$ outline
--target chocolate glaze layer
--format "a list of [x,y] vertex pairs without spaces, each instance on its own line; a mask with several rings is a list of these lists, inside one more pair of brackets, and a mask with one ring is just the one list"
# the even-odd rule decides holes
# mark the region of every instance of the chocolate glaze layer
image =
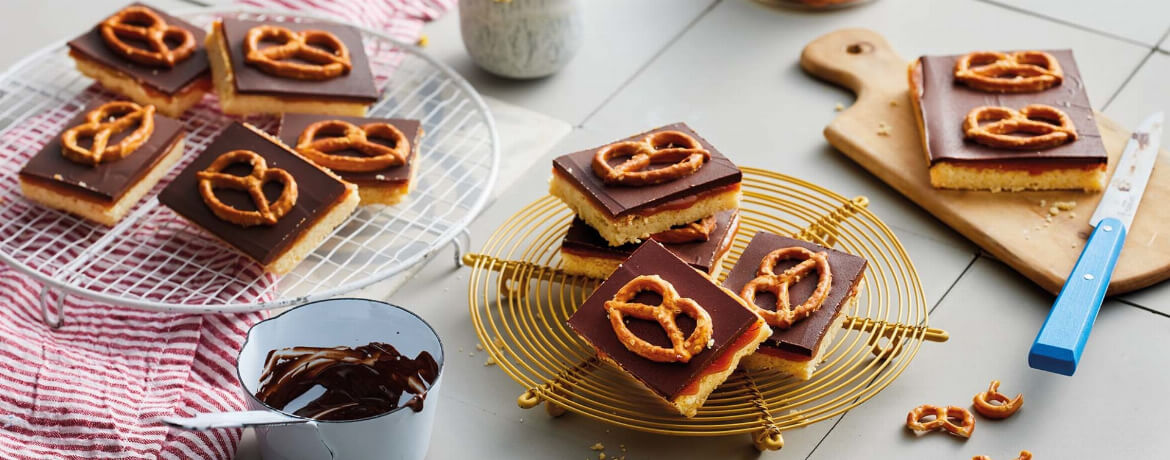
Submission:
[[[693,267],[710,274],[712,266],[721,254],[725,252],[733,239],[739,223],[738,210],[722,211],[716,214],[716,227],[706,241],[663,245],[676,256]],[[636,243],[629,243],[621,246],[613,247],[594,229],[579,218],[574,218],[562,241],[562,248],[568,251],[624,260],[640,246]]]
[[427,391],[437,378],[439,367],[432,355],[423,350],[414,360],[402,355],[391,345],[376,342],[354,348],[344,346],[331,348],[296,347],[270,351],[267,355],[260,388],[255,396],[268,405],[285,411],[289,403],[318,385],[325,388],[325,393],[294,411],[295,415],[320,420],[356,420],[374,416],[391,411],[401,406],[408,407],[417,412],[422,410]]
[[[959,56],[923,56],[912,71],[921,117],[923,121],[925,142],[931,164],[941,161],[960,162],[979,162],[985,166],[989,160],[1010,167],[1020,161],[1019,168],[1028,169],[1027,162],[1043,161],[1068,167],[1107,162],[1107,156],[1080,73],[1070,50],[1045,50],[1058,60],[1064,73],[1062,84],[1041,92],[1000,94],[975,90],[955,81],[953,75],[954,65]],[[980,106],[1002,106],[1017,110],[1029,104],[1044,104],[1058,108],[1070,116],[1078,132],[1078,140],[1054,148],[1030,151],[1021,151],[993,148],[965,140],[962,126],[964,119],[970,110]]]
[[[379,171],[367,172],[333,171],[343,179],[355,184],[402,183],[410,180],[414,169],[422,131],[420,121],[411,119],[388,119],[309,114],[297,114],[289,113],[282,116],[278,136],[287,146],[295,148],[300,135],[309,125],[322,120],[341,120],[360,126],[370,123],[381,122],[389,123],[399,129],[411,143],[411,150],[404,165],[387,168]],[[334,153],[339,155],[364,156],[355,150],[347,150]]]
[[[22,177],[65,189],[94,199],[112,203],[118,200],[134,185],[151,171],[162,159],[184,132],[182,125],[179,121],[161,115],[156,112],[154,116],[154,129],[152,135],[137,149],[124,158],[110,162],[103,162],[95,166],[78,163],[63,156],[60,133],[51,137],[41,150],[29,160],[20,172]],[[87,107],[62,127],[62,132],[85,122],[85,116],[105,102],[97,102]],[[131,133],[133,129],[112,135],[109,143],[116,143]],[[86,146],[93,141],[90,137],[81,144]]]
[[196,40],[196,51],[189,57],[177,63],[173,68],[153,67],[136,63],[125,58],[111,49],[104,40],[97,25],[67,43],[70,50],[92,60],[117,70],[130,76],[139,82],[151,88],[166,94],[173,95],[199,79],[210,77],[209,62],[204,43],[205,33],[202,29],[150,6],[135,2],[130,5],[145,6],[158,14],[169,24],[179,26],[191,32]]
[[[861,279],[868,262],[863,258],[803,241],[759,231],[753,238],[725,280],[723,286],[738,294],[747,283],[756,277],[760,263],[766,255],[774,250],[787,247],[798,246],[817,252],[828,251],[828,259],[832,275],[830,291],[821,307],[808,317],[796,323],[788,329],[773,328],[773,335],[761,345],[774,347],[805,357],[812,357],[820,345],[830,326]],[[788,289],[792,305],[803,303],[815,289],[819,274],[814,274],[805,277]],[[756,298],[757,305],[769,310],[775,310],[775,295],[759,292]],[[775,271],[777,273],[797,264],[798,260],[788,260],[777,264]]]
[[[672,400],[678,394],[718,357],[734,340],[742,335],[758,320],[758,316],[745,308],[741,303],[655,241],[646,241],[606,281],[602,283],[567,322],[570,327],[599,351],[612,359],[625,371],[668,400]],[[688,363],[660,363],[648,360],[630,351],[620,342],[604,309],[604,303],[613,298],[617,291],[635,277],[655,274],[671,283],[682,297],[691,298],[707,311],[712,319],[714,345],[692,357]],[[627,326],[634,334],[655,345],[670,347],[670,342],[662,328],[655,322],[630,319]],[[661,303],[659,295],[643,292],[632,300],[652,305]],[[676,319],[684,334],[689,335],[696,323],[685,315]]]
[[638,187],[622,185],[606,185],[593,171],[591,165],[596,151],[602,146],[561,156],[553,160],[554,169],[611,216],[619,217],[708,190],[741,182],[742,173],[731,161],[684,123],[674,123],[622,139],[616,142],[641,140],[649,134],[664,131],[677,130],[694,138],[711,153],[711,158],[694,174],[666,183]]
[[345,44],[349,51],[352,67],[348,74],[325,80],[303,80],[270,75],[245,62],[243,49],[247,32],[252,28],[267,23],[226,18],[222,22],[223,34],[226,42],[236,89],[241,94],[263,94],[312,98],[333,98],[348,99],[372,103],[377,100],[378,94],[360,34],[357,30],[351,27],[329,22],[295,23],[284,23],[274,24],[297,32],[310,29],[323,30],[333,33]]
[[[262,264],[266,265],[274,260],[304,232],[341,200],[347,189],[344,183],[278,143],[246,126],[237,122],[228,127],[159,194],[160,202]],[[197,172],[205,169],[220,155],[236,149],[250,150],[259,154],[267,161],[268,167],[284,169],[293,176],[298,186],[298,196],[295,206],[273,226],[262,225],[246,227],[218,218],[204,202],[198,190]],[[246,192],[228,189],[216,189],[217,195],[223,202],[239,209],[250,210],[257,209]],[[273,202],[278,198],[283,187],[276,183],[269,183],[264,186],[265,195]],[[242,163],[227,168],[226,172],[241,175],[248,174],[252,168]]]

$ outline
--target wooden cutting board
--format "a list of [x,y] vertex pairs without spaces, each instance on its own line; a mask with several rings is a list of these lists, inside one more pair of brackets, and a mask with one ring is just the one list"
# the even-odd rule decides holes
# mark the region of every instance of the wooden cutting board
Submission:
[[[930,186],[926,160],[909,97],[907,78],[908,61],[898,55],[881,35],[867,29],[844,29],[824,35],[805,46],[801,58],[802,67],[813,75],[856,92],[856,103],[841,112],[823,131],[829,143],[933,215],[1049,292],[1058,293],[1092,229],[1088,222],[1102,194],[1098,193],[1066,192],[1019,192],[945,191]],[[1170,277],[1170,173],[1170,154],[1162,149],[1113,276],[1108,293],[1117,294],[1149,286]],[[1099,113],[1095,116],[1109,154],[1109,177],[1129,136],[1128,130]],[[1053,217],[1047,224],[1048,209],[1055,201],[1076,202],[1075,208]]]

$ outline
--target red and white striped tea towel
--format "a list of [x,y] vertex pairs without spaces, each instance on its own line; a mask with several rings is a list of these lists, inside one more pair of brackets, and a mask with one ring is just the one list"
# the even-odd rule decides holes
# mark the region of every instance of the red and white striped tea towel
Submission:
[[[42,324],[38,283],[6,267],[0,266],[0,459],[189,458],[231,459],[234,455],[242,430],[195,432],[168,429],[157,422],[159,417],[212,411],[239,410],[245,408],[233,364],[248,327],[264,317],[262,313],[193,315],[150,312],[70,298],[66,300],[67,322],[56,331]],[[261,8],[310,11],[374,28],[408,43],[418,38],[423,24],[448,10],[456,0],[245,0],[240,3]]]

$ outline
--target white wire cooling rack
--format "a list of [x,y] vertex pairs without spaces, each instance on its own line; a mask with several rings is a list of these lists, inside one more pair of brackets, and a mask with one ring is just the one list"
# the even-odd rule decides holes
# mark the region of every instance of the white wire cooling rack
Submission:
[[[22,197],[17,180],[18,170],[89,103],[116,98],[76,71],[63,42],[43,49],[22,60],[0,76],[0,260],[43,284],[41,299],[46,322],[56,327],[63,320],[66,294],[145,309],[188,312],[261,310],[298,304],[351,291],[400,273],[451,242],[462,252],[467,226],[485,204],[498,170],[499,142],[493,119],[480,96],[454,71],[415,48],[379,32],[359,27],[382,97],[370,110],[370,117],[420,118],[426,134],[420,144],[416,186],[406,201],[392,207],[370,206],[360,208],[291,273],[280,278],[266,274],[255,263],[183,221],[156,200],[155,194],[235,118],[222,115],[212,94],[181,118],[188,130],[185,158],[117,226],[110,228],[37,205]],[[177,15],[204,28],[219,16],[280,22],[311,22],[321,20],[315,16],[272,12],[204,9]],[[278,119],[258,116],[245,120],[272,132]]]

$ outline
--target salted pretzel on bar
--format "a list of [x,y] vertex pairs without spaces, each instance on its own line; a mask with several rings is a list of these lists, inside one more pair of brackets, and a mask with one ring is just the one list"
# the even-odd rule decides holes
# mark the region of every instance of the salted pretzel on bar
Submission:
[[[128,6],[108,18],[99,25],[100,34],[107,45],[116,53],[136,63],[158,67],[173,67],[179,62],[191,56],[196,49],[196,39],[190,31],[180,26],[168,24],[163,18],[151,9],[141,6]],[[145,44],[146,48],[127,43],[126,39]],[[168,40],[179,43],[173,48],[169,47]]]
[[[153,133],[155,107],[149,104],[144,106],[128,101],[113,101],[104,104],[87,113],[85,122],[68,129],[61,134],[62,153],[67,159],[79,163],[93,165],[118,160],[131,154],[144,144]],[[113,135],[127,131],[132,131],[116,143],[109,144]],[[87,148],[79,145],[82,138],[92,138],[92,144]]]
[[[284,27],[272,25],[261,25],[252,28],[247,32],[244,43],[245,61],[267,73],[283,77],[305,80],[324,80],[334,78],[348,73],[352,67],[349,51],[344,43],[333,33],[323,30],[307,30],[296,32]],[[261,43],[275,39],[279,44],[261,48]]]
[[665,231],[657,233],[651,235],[650,238],[656,241],[667,244],[677,244],[693,242],[708,241],[712,232],[717,228],[717,219],[712,215],[691,223],[682,226],[674,227]]
[[[337,171],[360,172],[368,172],[377,171],[405,164],[411,149],[411,143],[403,133],[390,123],[371,123],[360,126],[341,120],[323,120],[309,125],[300,135],[295,149],[318,165]],[[356,150],[364,156],[350,156],[333,154],[345,150]],[[391,142],[392,146],[373,142],[371,138],[381,139]]]
[[[1022,450],[1016,460],[1032,460],[1033,456],[1031,452],[1027,450]],[[984,455],[980,455],[972,458],[972,460],[993,460],[988,456]]]
[[[673,130],[653,133],[638,141],[627,141],[610,144],[600,148],[596,151],[592,164],[593,172],[607,184],[618,184],[634,186],[650,185],[672,181],[696,173],[710,157],[710,152],[702,147],[700,143],[687,134]],[[615,166],[609,165],[612,159],[629,157]],[[670,164],[662,168],[650,169],[652,165]]]
[[962,56],[956,62],[954,72],[955,79],[972,88],[986,92],[1011,93],[1039,92],[1062,83],[1063,72],[1057,59],[1049,53],[1038,51],[1021,51],[1010,53],[987,51],[977,51]]
[[[692,299],[681,297],[672,284],[656,275],[644,275],[634,278],[617,291],[612,299],[605,302],[604,307],[619,340],[630,351],[651,361],[667,363],[673,362],[686,363],[695,355],[703,351],[712,337],[712,321],[707,311]],[[625,323],[626,316],[649,321],[654,321],[662,326],[672,344],[671,349],[654,345],[639,337],[629,330]],[[641,291],[652,291],[663,297],[660,305],[648,305],[630,301]],[[684,314],[695,320],[695,329],[686,338],[674,318],[680,314]]]
[[[1062,111],[1054,107],[1038,104],[1031,104],[1017,111],[1006,107],[990,106],[982,106],[971,110],[964,119],[963,130],[966,138],[983,145],[996,148],[1020,150],[1036,150],[1054,147],[1075,141],[1078,137],[1076,129],[1070,117]],[[1016,135],[1018,133],[1032,134],[1028,137]]]
[[999,380],[992,380],[987,391],[976,394],[973,399],[973,406],[978,413],[983,416],[992,419],[1003,419],[1009,417],[1019,410],[1023,403],[1023,398],[1022,394],[1017,394],[1016,398],[1009,398],[997,390],[1000,384]]
[[[297,184],[293,176],[283,169],[269,168],[265,159],[255,152],[248,150],[233,150],[219,156],[205,169],[196,173],[198,180],[198,187],[203,199],[215,215],[221,219],[246,227],[261,225],[273,225],[294,207],[298,196]],[[214,193],[215,188],[224,188],[240,190],[248,193],[257,209],[253,211],[240,210],[221,201]],[[263,191],[263,184],[274,181],[281,183],[284,188],[276,201],[270,203]],[[238,163],[249,163],[253,169],[249,175],[241,176],[223,172],[229,167]]]
[[[906,426],[916,432],[924,432],[936,430],[944,430],[953,435],[969,439],[975,428],[974,416],[967,409],[956,406],[949,406],[945,407],[930,405],[921,405],[911,410],[907,415]],[[931,416],[935,417],[927,422],[923,420]],[[958,420],[957,425],[953,420]]]
[[[827,252],[814,252],[800,246],[793,246],[772,251],[762,259],[756,277],[750,281],[741,289],[740,295],[770,326],[786,329],[818,310],[827,298],[831,288],[832,278]],[[788,289],[814,269],[819,276],[815,290],[802,304],[792,307]],[[776,307],[774,311],[759,307],[755,302],[756,295],[758,291],[771,292],[776,296]],[[779,274],[775,274],[775,267],[781,260],[802,259],[800,263],[785,270]]]

